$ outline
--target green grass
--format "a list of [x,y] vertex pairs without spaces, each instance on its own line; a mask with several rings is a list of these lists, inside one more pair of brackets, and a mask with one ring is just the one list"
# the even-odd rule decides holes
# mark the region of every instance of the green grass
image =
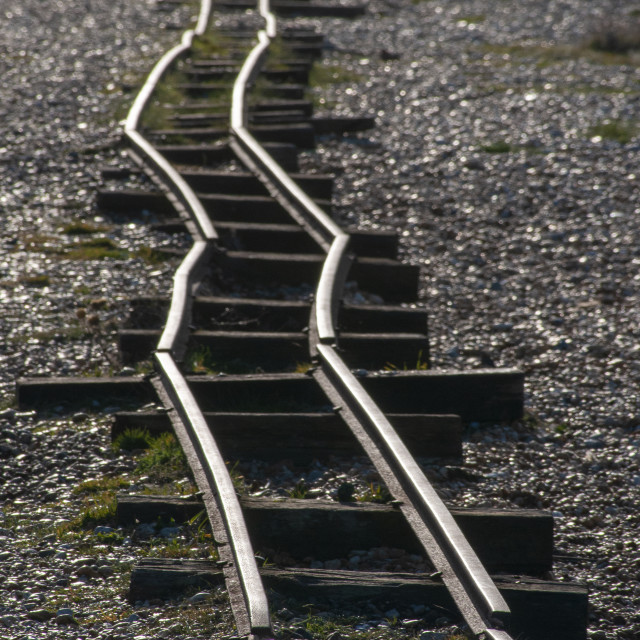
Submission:
[[190,470],[183,452],[173,433],[164,433],[150,440],[149,447],[146,453],[140,456],[135,472],[148,475],[154,482],[166,482],[182,478],[190,474]]
[[386,363],[384,369],[385,371],[410,370],[429,370],[429,364],[427,360],[423,360],[423,352],[424,351],[420,350],[417,355],[415,366],[411,367],[405,362],[401,367],[393,363],[389,362]]
[[307,496],[309,488],[303,480],[300,480],[295,486],[295,487],[288,492],[290,497],[296,499],[305,499]]
[[502,140],[480,146],[482,150],[488,153],[507,153],[513,150],[513,146],[503,140]]
[[75,236],[84,235],[88,235],[101,232],[103,233],[108,231],[109,227],[102,225],[95,225],[85,222],[80,221],[67,224],[62,228],[62,233],[68,235]]
[[337,62],[326,64],[319,62],[314,62],[309,75],[309,85],[311,88],[316,87],[326,87],[336,84],[356,83],[360,82],[364,79],[363,75],[347,69]]
[[479,24],[485,21],[486,16],[482,14],[474,14],[470,15],[462,16],[457,21],[462,22],[469,24]]
[[120,477],[100,477],[102,478],[86,480],[82,482],[73,489],[72,493],[76,495],[95,495],[104,493],[109,491],[113,492],[125,487],[129,486],[129,481]]
[[599,139],[615,141],[621,144],[626,144],[632,140],[638,133],[638,128],[636,124],[624,121],[616,120],[611,121],[606,121],[592,127],[588,130],[588,136],[596,141]]
[[24,284],[31,287],[44,287],[49,286],[51,282],[49,276],[44,274],[29,276],[22,276],[19,280]]
[[164,263],[172,257],[169,253],[153,248],[144,246],[135,251],[135,255],[149,265],[156,265]]
[[129,451],[147,449],[151,446],[152,438],[148,430],[139,428],[127,428],[112,441],[112,448],[116,451],[124,450]]
[[123,260],[128,258],[129,254],[127,250],[118,248],[114,241],[108,238],[103,237],[101,238],[95,238],[82,241],[66,252],[65,257],[69,259],[81,261],[86,260],[101,260],[109,258]]
[[357,502],[387,503],[393,499],[388,490],[382,485],[371,483],[365,492],[356,498]]

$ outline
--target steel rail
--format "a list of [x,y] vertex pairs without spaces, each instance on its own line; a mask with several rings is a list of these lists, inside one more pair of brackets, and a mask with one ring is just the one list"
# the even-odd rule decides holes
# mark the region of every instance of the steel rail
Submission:
[[171,304],[166,325],[154,354],[162,384],[188,434],[212,490],[217,495],[217,505],[227,532],[251,633],[261,636],[271,633],[271,626],[268,602],[256,563],[253,550],[236,493],[225,463],[209,427],[174,358],[181,358],[184,352],[191,308],[192,292],[197,272],[207,258],[218,235],[205,209],[189,185],[174,168],[137,129],[142,113],[158,83],[169,67],[178,57],[191,49],[194,37],[205,33],[211,14],[211,0],[202,0],[196,28],[184,33],[180,44],[169,50],[154,67],[130,109],[125,125],[124,132],[130,143],[154,169],[164,177],[164,182],[185,207],[187,215],[197,224],[195,242],[175,274]]
[[[246,92],[250,80],[256,77],[258,67],[264,60],[270,40],[276,36],[261,32],[258,45],[247,59],[234,87],[231,122],[231,130],[239,144],[240,155],[267,185],[270,191],[286,189],[291,200],[298,205],[304,216],[304,228],[311,229],[315,238],[319,229],[325,242],[319,242],[327,255],[316,292],[315,327],[318,344],[311,344],[311,351],[319,354],[322,362],[337,382],[338,391],[345,397],[365,421],[398,477],[401,485],[414,503],[436,541],[438,549],[426,549],[440,571],[460,611],[474,633],[498,640],[509,640],[509,634],[493,627],[511,614],[507,604],[444,504],[392,426],[329,343],[336,342],[335,319],[346,271],[348,235],[309,199],[247,130]],[[269,7],[269,0],[259,0],[259,10],[264,19],[276,24]]]
[[168,316],[156,350],[160,352],[170,352],[178,361],[182,360],[185,352],[191,313],[193,289],[197,281],[197,274],[207,262],[212,250],[211,242],[196,240],[194,244],[180,265],[174,277],[172,295]]
[[350,259],[347,252],[349,237],[290,177],[248,130],[248,111],[246,101],[247,90],[259,72],[272,40],[277,34],[276,18],[270,10],[270,0],[259,0],[258,9],[266,24],[266,29],[258,33],[259,41],[247,58],[234,83],[230,124],[231,133],[236,139],[234,150],[265,184],[272,195],[277,198],[316,241],[327,254],[316,291],[315,320],[316,329],[321,342],[335,343],[337,338],[335,329],[338,307]]
[[[447,508],[393,427],[350,370],[330,345],[317,345],[320,357],[338,386],[342,396],[348,398],[358,417],[364,421],[375,442],[381,450],[385,459],[395,472],[400,484],[422,516],[443,554],[429,554],[437,570],[442,572],[444,581],[474,633],[485,633],[493,630],[494,620],[510,614],[508,606]],[[455,581],[461,584],[448,584],[448,564],[455,570]]]
[[155,358],[160,368],[164,384],[191,437],[191,440],[199,454],[200,461],[210,482],[216,489],[219,508],[229,534],[229,540],[245,600],[252,633],[262,635],[270,632],[271,628],[268,602],[256,563],[254,553],[236,492],[225,463],[205,418],[185,379],[170,354],[156,351]]

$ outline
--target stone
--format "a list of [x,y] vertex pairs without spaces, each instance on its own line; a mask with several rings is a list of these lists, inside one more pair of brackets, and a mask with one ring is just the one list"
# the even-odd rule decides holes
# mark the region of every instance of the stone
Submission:
[[200,592],[188,598],[188,602],[192,604],[196,604],[204,602],[209,599],[211,594],[208,592]]
[[27,617],[32,620],[43,622],[51,619],[54,615],[52,612],[46,609],[34,609],[27,614]]

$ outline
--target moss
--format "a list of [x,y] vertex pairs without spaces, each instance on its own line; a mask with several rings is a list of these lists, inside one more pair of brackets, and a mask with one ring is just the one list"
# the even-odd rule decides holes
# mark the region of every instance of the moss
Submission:
[[95,238],[80,242],[71,249],[66,252],[65,257],[72,260],[100,260],[108,258],[120,259],[122,260],[129,257],[128,251],[118,248],[116,244],[109,238],[101,237],[103,238]]
[[345,68],[338,63],[334,63],[324,64],[320,62],[314,62],[309,75],[309,87],[326,87],[335,84],[357,83],[363,81],[363,76],[355,72]]
[[599,139],[615,141],[621,144],[626,144],[632,140],[638,133],[638,128],[636,124],[624,121],[615,120],[613,121],[606,121],[592,127],[588,130],[588,136],[597,141]]
[[513,150],[512,145],[503,140],[480,146],[482,150],[488,153],[507,153]]
[[29,276],[22,276],[19,281],[28,286],[33,287],[44,287],[50,285],[50,277],[44,273],[39,275]]
[[102,225],[95,225],[82,221],[67,224],[62,228],[62,233],[73,236],[94,234],[95,233],[108,231],[109,227]]

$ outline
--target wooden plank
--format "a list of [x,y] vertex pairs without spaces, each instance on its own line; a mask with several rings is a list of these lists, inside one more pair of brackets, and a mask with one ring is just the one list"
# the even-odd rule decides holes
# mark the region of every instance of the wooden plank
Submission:
[[[181,176],[186,180],[193,189],[202,194],[211,193],[221,193],[239,195],[268,195],[266,188],[256,177],[249,173],[208,170],[190,170],[186,169],[180,171]],[[320,175],[293,173],[291,177],[309,195],[314,198],[330,200],[332,195],[333,175]]]
[[[423,550],[400,511],[390,505],[369,503],[340,503],[326,500],[302,499],[275,500],[242,496],[241,503],[254,548],[267,555],[273,555],[282,549],[296,559],[311,557],[320,561],[345,558],[355,549],[367,550],[382,547],[399,548],[408,553],[424,556]],[[551,569],[553,546],[553,518],[550,513],[531,510],[511,510],[451,508],[451,513],[485,566],[492,572],[539,575]],[[116,516],[119,523],[167,521],[172,519],[179,523],[185,522],[204,510],[201,501],[179,497],[119,495]]]
[[454,413],[461,416],[463,422],[511,421],[520,419],[523,414],[524,392],[524,373],[513,369],[499,369],[495,368],[466,371],[398,371],[391,375],[368,376],[360,379],[365,388],[384,412],[394,412],[401,411],[421,413]]
[[326,397],[314,380],[305,374],[291,374],[274,373],[270,374],[262,374],[215,376],[187,376],[189,385],[203,411],[227,412],[231,411],[280,413],[284,411],[323,412],[332,409]]
[[[263,459],[271,461],[288,461],[292,464],[305,465],[317,459],[328,459],[335,456],[349,456],[361,454],[360,447],[338,415],[330,412],[310,413],[257,413],[205,412],[205,416],[225,457],[230,460],[245,459]],[[436,415],[392,414],[387,417],[414,455],[432,458],[460,459],[462,455],[462,429],[459,417],[452,415]],[[128,413],[117,413],[112,428],[112,439],[130,427],[144,428],[154,435],[171,429],[167,413],[156,412]],[[273,446],[274,440],[279,443],[278,447]]]
[[[400,371],[375,373],[360,378],[361,383],[385,413],[420,413],[461,415],[463,422],[475,421],[480,422],[516,420],[521,418],[523,410],[524,374],[514,369],[501,369],[462,371]],[[253,410],[278,411],[269,407],[273,400],[290,396],[299,400],[305,405],[326,406],[327,400],[312,379],[303,374],[272,374],[262,376],[258,374],[249,376],[188,376],[193,389],[208,410],[228,411],[231,402],[236,403],[242,397],[249,403]]]
[[323,253],[320,247],[311,236],[298,225],[287,224],[246,223],[226,222],[216,223],[218,234],[225,246],[231,249],[239,249],[249,251],[263,249],[267,246],[270,251],[288,253]]
[[417,333],[401,333],[397,331],[393,333],[353,333],[341,332],[338,339],[339,349],[344,360],[349,366],[356,368],[383,370],[387,368],[415,369],[429,364],[429,347],[427,335]]
[[[317,500],[288,500],[280,502],[245,498],[242,503],[254,546],[264,552],[284,549],[295,558],[313,557],[320,560],[346,557],[354,549],[368,549],[378,547],[399,547],[410,553],[424,555],[423,550],[399,510],[389,506],[365,503],[352,503],[342,504]],[[553,519],[550,514],[533,511],[511,511],[451,509],[452,514],[482,561],[489,570],[510,573],[521,572],[537,574],[550,570],[552,563],[553,537]]]
[[[157,149],[169,160],[177,164],[192,165],[211,167],[231,160],[235,158],[227,143],[220,143],[216,144],[203,144],[199,145],[187,144],[156,144]],[[282,143],[265,143],[263,146],[286,171],[299,171],[296,145]]]
[[157,401],[157,397],[150,382],[142,377],[126,377],[85,378],[80,377],[28,378],[19,379],[16,384],[17,401],[20,408],[40,408],[48,406],[60,406],[68,410],[83,408],[95,409],[97,405],[103,407],[115,405],[123,407]]
[[[378,573],[301,569],[284,569],[262,568],[261,574],[266,586],[282,596],[291,598],[298,602],[339,603],[354,608],[359,602],[364,608],[369,603],[379,603],[383,606],[404,608],[411,604],[428,604],[430,609],[450,611],[457,618],[450,596],[441,582],[423,575],[400,573]],[[522,637],[528,640],[585,640],[588,620],[588,596],[586,588],[575,584],[557,583],[520,577],[511,578],[501,576],[493,578],[512,611],[512,620],[507,630],[515,637]],[[129,601],[145,600],[157,597],[174,597],[181,591],[221,584],[222,572],[213,562],[203,560],[144,559],[135,566],[132,573],[129,594]]]
[[[319,277],[324,262],[323,256],[310,254],[281,254],[264,252],[236,251],[229,251],[224,254],[219,254],[213,257],[221,267],[242,275],[247,282],[266,283],[274,281],[290,284],[315,283]],[[358,257],[349,271],[348,279],[357,281],[360,289],[380,296],[387,302],[412,302],[416,300],[418,291],[419,267],[392,260],[379,258]]]

